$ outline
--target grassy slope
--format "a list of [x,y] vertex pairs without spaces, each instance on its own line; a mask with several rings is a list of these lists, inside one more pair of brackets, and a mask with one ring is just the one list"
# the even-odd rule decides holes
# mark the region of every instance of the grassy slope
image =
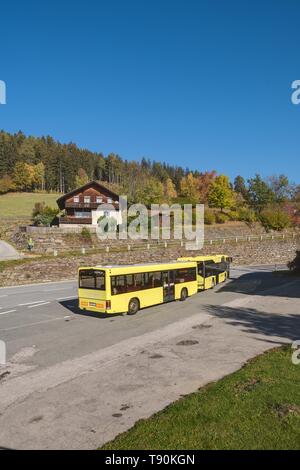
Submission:
[[53,207],[57,207],[56,201],[60,195],[56,193],[8,193],[10,194],[0,195],[0,218],[5,218],[30,217],[35,203],[44,201],[48,205]]
[[239,371],[213,384],[206,386],[198,392],[181,399],[149,419],[140,421],[131,429],[103,447],[105,449],[235,449],[300,449],[300,366],[293,365],[291,361],[291,348],[285,347],[267,353],[253,360]]

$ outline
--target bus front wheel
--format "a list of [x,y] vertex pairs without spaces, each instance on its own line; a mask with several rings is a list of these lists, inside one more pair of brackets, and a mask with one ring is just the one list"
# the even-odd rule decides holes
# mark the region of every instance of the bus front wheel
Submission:
[[180,299],[181,301],[185,301],[188,296],[188,292],[186,288],[183,288],[181,291]]
[[128,310],[128,315],[133,315],[137,313],[139,309],[140,305],[139,304],[139,300],[136,298],[134,298],[129,301]]

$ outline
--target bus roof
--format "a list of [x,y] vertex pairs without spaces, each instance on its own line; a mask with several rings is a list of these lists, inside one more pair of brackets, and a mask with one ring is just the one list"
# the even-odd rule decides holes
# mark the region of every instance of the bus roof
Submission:
[[178,261],[203,261],[214,260],[218,260],[222,258],[228,258],[228,255],[222,254],[214,254],[212,255],[201,255],[197,256],[181,257],[178,258]]
[[149,271],[158,270],[179,269],[184,267],[188,268],[189,267],[196,267],[195,264],[196,260],[182,260],[177,261],[170,261],[166,263],[145,263],[121,265],[103,265],[85,266],[81,266],[78,270],[85,269],[94,269],[109,270],[129,272],[129,271],[134,272]]

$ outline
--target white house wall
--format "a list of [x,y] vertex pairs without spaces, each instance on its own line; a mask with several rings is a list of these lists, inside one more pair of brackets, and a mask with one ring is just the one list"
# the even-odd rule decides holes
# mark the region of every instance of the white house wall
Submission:
[[93,226],[97,226],[97,222],[99,218],[100,217],[108,213],[109,213],[109,217],[112,217],[116,219],[118,224],[118,225],[122,223],[122,215],[120,211],[110,210],[105,210],[92,210],[91,215],[92,213],[92,224]]

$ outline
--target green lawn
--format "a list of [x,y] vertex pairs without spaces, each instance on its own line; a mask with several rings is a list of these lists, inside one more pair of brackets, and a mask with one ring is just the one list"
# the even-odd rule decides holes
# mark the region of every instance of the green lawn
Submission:
[[176,402],[147,420],[141,420],[130,430],[104,446],[103,449],[144,449],[148,450],[171,449],[177,450],[192,449],[300,449],[300,365],[293,365],[291,361],[291,347],[284,347],[269,352],[253,360],[239,371]]
[[55,193],[9,193],[4,195],[0,195],[0,218],[15,218],[30,217],[35,203],[44,201],[48,205],[53,207],[57,207],[56,201],[61,194]]

